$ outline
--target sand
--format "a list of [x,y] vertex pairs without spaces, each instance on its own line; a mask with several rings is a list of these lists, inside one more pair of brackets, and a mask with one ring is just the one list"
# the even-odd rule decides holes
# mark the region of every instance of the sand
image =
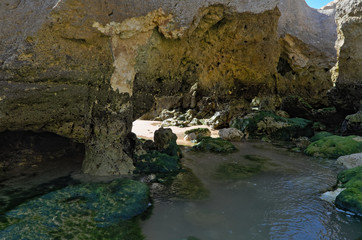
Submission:
[[[159,129],[161,126],[162,121],[135,120],[133,124],[132,132],[136,134],[137,136],[141,138],[153,140],[153,136],[155,131]],[[214,137],[218,137],[218,130],[214,130],[210,127],[205,125],[200,125],[196,126],[188,127],[183,128],[174,126],[166,127],[164,128],[170,128],[177,136],[177,144],[182,145],[186,145],[190,146],[194,144],[193,143],[189,141],[185,141],[184,138],[184,132],[191,129],[198,128],[206,128],[210,129],[212,135],[210,136]]]

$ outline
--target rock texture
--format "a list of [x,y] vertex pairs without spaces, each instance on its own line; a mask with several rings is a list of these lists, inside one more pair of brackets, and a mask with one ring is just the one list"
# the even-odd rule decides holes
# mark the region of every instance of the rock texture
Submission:
[[360,153],[359,153],[348,155],[342,156],[337,159],[337,162],[341,164],[348,169],[353,168],[360,166],[362,166],[362,152]]
[[359,0],[340,0],[337,3],[336,24],[337,23],[338,38],[336,45],[338,61],[334,69],[333,79],[335,80],[335,86],[330,93],[329,96],[332,101],[338,110],[342,111],[348,114],[354,113],[361,109],[362,105],[362,77],[362,29],[362,2]]
[[[84,172],[97,175],[123,174],[133,172],[132,145],[127,137],[132,125],[132,121],[145,113],[152,107],[156,97],[160,99],[164,96],[181,96],[180,106],[184,108],[196,107],[198,102],[205,99],[210,103],[216,101],[219,108],[223,108],[225,102],[250,102],[257,96],[275,99],[299,91],[311,104],[324,105],[323,97],[329,85],[327,73],[333,58],[330,49],[330,41],[324,41],[317,28],[330,30],[329,21],[331,14],[313,11],[299,1],[273,0],[246,1],[210,0],[185,1],[173,0],[142,1],[116,0],[91,1],[87,0],[49,0],[38,2],[14,0],[5,0],[0,3],[0,131],[29,130],[39,132],[52,132],[85,144],[86,154],[83,166]],[[306,10],[296,18],[288,17],[287,12],[292,8]],[[214,112],[205,111],[208,115]]]

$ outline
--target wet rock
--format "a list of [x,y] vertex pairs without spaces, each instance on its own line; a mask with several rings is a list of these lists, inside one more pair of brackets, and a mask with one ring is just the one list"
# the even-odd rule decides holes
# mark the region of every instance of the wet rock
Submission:
[[324,137],[319,137],[320,139],[313,142],[309,145],[305,151],[306,154],[311,155],[316,157],[333,158],[337,158],[341,156],[362,152],[362,142],[360,138],[356,136],[350,136],[344,137],[335,135],[329,136],[328,135]]
[[346,116],[346,117],[343,123],[342,124],[342,128],[341,130],[343,134],[349,134],[362,135],[362,111],[360,111],[356,113],[351,115]]
[[154,143],[156,147],[156,148],[159,152],[167,154],[171,156],[174,156],[181,157],[181,151],[179,147],[176,142],[177,138],[177,136],[173,133],[171,129],[167,128],[161,128],[157,130],[156,130],[154,134]]
[[218,133],[220,137],[221,138],[225,140],[232,141],[241,141],[244,136],[244,134],[239,130],[235,128],[223,128],[225,129],[220,129]]
[[177,173],[180,169],[179,157],[177,156],[171,156],[167,154],[158,152],[159,151],[154,151],[137,157],[137,159],[135,163],[134,164],[136,168],[135,173],[141,173],[146,174],[155,173],[168,174]]
[[342,183],[342,187],[347,188],[340,193],[337,197],[335,201],[336,206],[341,209],[349,211],[362,216],[362,166],[354,168],[342,171],[338,175],[338,180]]
[[181,170],[181,171],[175,178],[172,183],[171,187],[171,191],[176,198],[192,200],[201,200],[209,197],[209,192],[205,187],[199,178],[193,173],[191,169],[186,168],[186,169]]
[[300,118],[284,118],[277,115],[272,112],[262,111],[261,112],[253,113],[249,114],[243,118],[238,118],[233,120],[230,125],[233,127],[238,129],[247,135],[248,137],[257,138],[265,137],[277,140],[290,140],[293,138],[297,138],[301,136],[305,136],[309,137],[313,135],[312,122],[308,120]]
[[185,137],[183,138],[187,141],[197,141],[203,138],[204,137],[210,137],[211,135],[211,131],[207,128],[194,128],[196,129],[191,129],[185,132]]
[[362,152],[360,153],[359,153],[348,155],[342,156],[337,159],[337,162],[341,164],[348,169],[353,168],[360,166],[362,166]]
[[66,236],[73,239],[113,239],[117,238],[128,239],[143,239],[138,220],[132,218],[144,212],[149,206],[149,191],[146,184],[126,179],[118,179],[108,183],[101,183],[83,184],[67,187],[47,194],[24,203],[5,214],[5,219],[1,218],[0,231],[0,237],[5,239],[54,239]]
[[209,151],[219,153],[230,153],[236,151],[236,149],[234,145],[231,142],[218,138],[205,137],[201,139],[198,144],[194,145],[192,148],[193,151]]

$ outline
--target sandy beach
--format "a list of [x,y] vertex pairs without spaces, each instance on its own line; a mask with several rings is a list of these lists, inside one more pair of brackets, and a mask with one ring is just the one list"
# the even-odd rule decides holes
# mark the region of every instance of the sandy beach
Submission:
[[[155,131],[161,127],[161,121],[160,121],[137,120],[133,122],[132,132],[136,134],[137,136],[141,138],[153,140],[153,136]],[[177,144],[182,145],[193,145],[193,143],[189,141],[185,141],[184,138],[184,132],[191,129],[198,128],[206,128],[210,129],[212,135],[210,136],[214,137],[218,137],[218,130],[214,130],[210,127],[205,125],[200,125],[196,126],[188,127],[183,128],[174,126],[166,127],[164,128],[170,128],[177,136]]]

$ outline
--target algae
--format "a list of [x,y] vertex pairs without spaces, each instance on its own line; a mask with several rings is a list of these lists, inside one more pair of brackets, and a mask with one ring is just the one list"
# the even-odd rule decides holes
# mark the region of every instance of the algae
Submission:
[[236,147],[230,142],[226,140],[220,139],[222,138],[203,137],[199,142],[199,143],[193,146],[192,149],[194,151],[209,151],[219,153],[230,153],[236,151]]
[[231,163],[224,163],[219,165],[216,170],[215,176],[217,179],[224,180],[236,180],[246,178],[251,176],[254,175],[262,170],[262,164],[256,163],[258,164],[245,164],[233,162]]
[[239,118],[235,119],[230,123],[231,127],[236,128],[245,133],[249,133],[249,137],[256,138],[270,137],[271,139],[280,140],[288,140],[302,136],[313,136],[312,121],[301,118],[286,118],[279,116],[272,112],[268,111],[262,111],[257,113],[251,114],[241,119]]
[[347,188],[341,192],[337,197],[335,201],[336,206],[340,208],[357,214],[362,216],[362,166],[357,167],[349,169],[343,171],[338,174],[337,178],[341,183],[343,188]]
[[152,173],[175,173],[179,172],[180,169],[179,158],[178,156],[171,156],[167,154],[158,152],[159,151],[152,151],[152,152],[139,156],[134,164],[136,168],[135,173],[147,173],[145,174]]
[[322,131],[324,132],[320,132],[316,134],[311,138],[310,139],[311,142],[314,142],[319,140],[325,137],[333,136],[333,134],[328,132]]
[[341,156],[348,155],[355,153],[362,152],[362,143],[355,140],[356,136],[349,136],[345,137],[334,135],[330,136],[322,137],[318,140],[313,142],[306,148],[305,153],[316,157],[333,158],[337,158]]
[[177,198],[193,200],[199,200],[204,199],[209,197],[209,190],[205,188],[205,187],[201,180],[193,173],[191,169],[187,168],[184,168],[175,178],[171,186],[171,190]]
[[196,129],[192,129],[185,131],[185,134],[195,133],[196,134],[204,133],[208,133],[211,131],[207,128],[194,128]]
[[0,239],[121,239],[126,240],[133,239],[138,240],[143,238],[139,224],[139,220],[136,216],[144,212],[149,206],[149,191],[147,186],[143,183],[127,179],[118,179],[108,183],[104,183],[82,184],[68,187],[49,193],[20,205],[14,209],[6,213],[1,221],[0,235]]

